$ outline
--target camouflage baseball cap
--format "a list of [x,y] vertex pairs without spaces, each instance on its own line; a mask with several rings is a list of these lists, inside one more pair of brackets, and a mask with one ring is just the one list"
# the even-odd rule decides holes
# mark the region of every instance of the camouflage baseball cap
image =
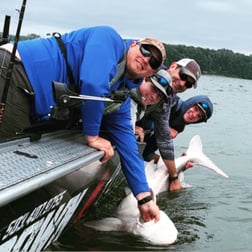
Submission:
[[144,45],[148,45],[153,46],[156,48],[157,48],[161,55],[162,61],[161,65],[162,64],[166,58],[166,51],[164,46],[163,43],[158,40],[154,38],[142,38],[144,39],[140,39],[139,42]]

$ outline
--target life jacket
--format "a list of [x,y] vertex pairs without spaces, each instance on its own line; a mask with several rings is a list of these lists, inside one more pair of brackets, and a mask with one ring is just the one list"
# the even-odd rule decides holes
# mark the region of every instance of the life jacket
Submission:
[[[68,75],[68,76],[70,83],[70,90],[74,92],[76,92],[74,82],[73,74],[70,66],[67,59],[66,48],[64,43],[61,38],[61,34],[57,33],[53,33],[54,36],[65,59]],[[122,77],[125,72],[126,58],[126,47],[124,43],[124,54],[123,56],[118,63],[116,69],[116,74],[110,82],[110,87],[111,87]],[[121,99],[123,100],[119,102],[118,101],[114,102],[106,102],[106,103],[103,114],[106,115],[118,110],[122,104],[125,100]],[[80,102],[73,107],[77,108],[79,111],[81,102]],[[125,85],[121,85],[120,90],[122,91],[123,89],[128,90],[123,86]],[[73,110],[73,108],[70,109]]]
[[[110,87],[111,87],[122,77],[125,72],[126,58],[126,49],[124,46],[124,55],[121,59],[117,65],[116,75],[114,77],[110,82]],[[103,114],[106,115],[116,111],[120,108],[123,102],[123,101],[119,102],[106,102],[105,108]],[[123,84],[119,87],[119,90],[127,90]]]

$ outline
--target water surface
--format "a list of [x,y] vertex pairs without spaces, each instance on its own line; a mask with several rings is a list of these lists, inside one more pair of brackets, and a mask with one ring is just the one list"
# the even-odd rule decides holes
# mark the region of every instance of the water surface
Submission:
[[[122,232],[98,232],[85,228],[81,225],[77,226],[69,232],[64,238],[65,245],[56,246],[51,250],[75,250],[84,251],[88,250],[103,251],[124,251],[128,250],[165,251],[252,251],[252,166],[252,136],[251,132],[252,112],[252,81],[232,78],[213,76],[202,76],[197,89],[192,89],[180,96],[185,99],[193,95],[204,94],[209,96],[214,105],[214,113],[208,123],[188,126],[174,141],[177,157],[186,149],[190,140],[194,135],[199,134],[202,140],[204,153],[229,175],[228,180],[202,167],[196,166],[185,174],[185,181],[193,186],[178,192],[166,192],[158,195],[158,203],[161,209],[165,211],[174,222],[179,232],[178,240],[175,244],[164,247],[148,245],[138,237]],[[94,211],[92,218],[100,218],[113,215],[114,210],[122,197],[122,189],[125,182],[122,178],[118,178],[113,188],[100,203]]]

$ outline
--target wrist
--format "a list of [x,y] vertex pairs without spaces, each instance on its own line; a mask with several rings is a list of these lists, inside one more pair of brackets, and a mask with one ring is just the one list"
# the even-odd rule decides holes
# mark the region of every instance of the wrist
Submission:
[[140,206],[152,200],[153,200],[153,196],[151,195],[149,195],[139,200],[138,201],[138,206]]
[[88,136],[86,135],[85,137],[87,144],[90,144],[96,141],[97,141],[98,137],[99,136]]
[[168,179],[169,183],[174,181],[178,179],[178,175],[174,176],[169,176]]

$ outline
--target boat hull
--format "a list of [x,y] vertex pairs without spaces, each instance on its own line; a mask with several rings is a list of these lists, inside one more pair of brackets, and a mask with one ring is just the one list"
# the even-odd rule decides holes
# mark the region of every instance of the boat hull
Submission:
[[[0,154],[2,170],[0,177],[0,251],[40,251],[45,249],[51,244],[58,239],[66,227],[79,221],[83,218],[90,208],[99,198],[117,175],[120,169],[119,164],[119,159],[117,154],[105,164],[101,164],[98,160],[102,157],[103,153],[88,147],[83,140],[83,135],[78,130],[68,131],[67,130],[47,134],[38,141],[32,142],[28,139],[20,139],[0,144]],[[18,174],[9,181],[9,173],[14,171]],[[67,148],[67,153],[63,148]]]

